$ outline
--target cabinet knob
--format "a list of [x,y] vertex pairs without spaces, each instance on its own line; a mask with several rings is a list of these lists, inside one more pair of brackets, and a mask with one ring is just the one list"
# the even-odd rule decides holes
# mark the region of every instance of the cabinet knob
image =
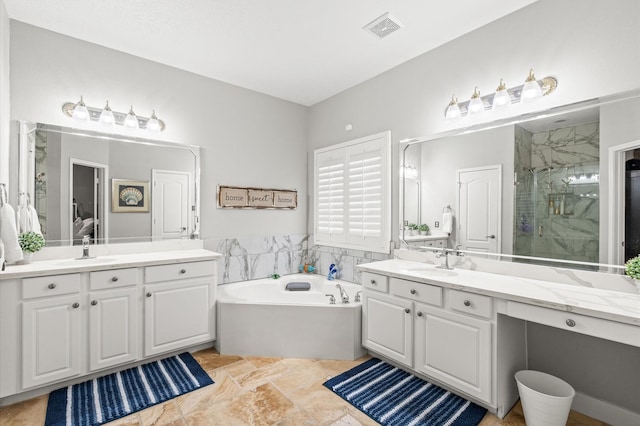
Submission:
[[98,303],[97,300],[92,300],[91,303],[92,306],[98,305],[96,304]]
[[409,308],[405,308],[405,313],[409,314],[410,313],[410,309]]
[[116,282],[118,281],[118,277],[116,276],[112,277],[111,280],[112,282]]
[[147,292],[146,295],[146,297],[151,297],[152,295],[152,293],[151,292]]
[[567,319],[566,321],[566,325],[570,327],[574,327],[576,326],[576,322],[575,321],[571,319]]
[[186,269],[182,269],[178,272],[181,274],[185,274],[186,273]]
[[80,304],[77,302],[76,302],[72,304],[72,307],[75,309],[79,308]]
[[464,300],[463,305],[469,307],[471,304],[472,303],[468,300]]
[[377,285],[377,282],[376,281],[372,279],[373,280],[370,280],[371,285],[375,285],[373,286]]
[[410,292],[413,296],[414,295],[416,294],[416,290],[415,289],[411,289]]
[[423,315],[423,313],[419,311],[418,313],[417,311],[417,316],[420,317],[424,316]]
[[54,283],[50,283],[48,286],[49,289],[54,289],[56,288],[56,284]]

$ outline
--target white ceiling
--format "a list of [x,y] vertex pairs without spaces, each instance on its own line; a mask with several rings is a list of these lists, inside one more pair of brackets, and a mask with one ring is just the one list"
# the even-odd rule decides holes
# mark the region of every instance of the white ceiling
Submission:
[[[4,0],[10,18],[208,77],[308,106],[312,105],[377,75],[423,53],[536,1],[532,0],[302,0],[108,0]],[[404,27],[381,40],[361,28],[386,11]]]

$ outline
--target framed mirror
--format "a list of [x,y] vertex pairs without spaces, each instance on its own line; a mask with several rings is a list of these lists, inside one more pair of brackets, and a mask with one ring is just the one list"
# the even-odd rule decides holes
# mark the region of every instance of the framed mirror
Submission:
[[[401,148],[401,172],[416,169],[420,188],[418,221],[429,225],[432,238],[444,238],[448,248],[458,247],[473,255],[514,261],[621,273],[625,260],[639,254],[637,233],[640,223],[630,207],[639,202],[640,193],[636,169],[640,169],[640,133],[633,125],[635,112],[640,108],[640,90],[488,123],[431,136],[403,141]],[[400,181],[401,213],[401,240],[408,245],[430,248],[408,235],[405,225],[416,201],[411,189],[416,178],[404,176]],[[442,228],[443,211],[448,205],[453,209],[454,223],[450,233]]]
[[199,203],[200,147],[193,146],[38,123],[19,122],[19,204],[30,203],[36,210],[39,223],[48,247],[79,244],[87,235],[93,244],[152,241],[181,238],[199,238]]

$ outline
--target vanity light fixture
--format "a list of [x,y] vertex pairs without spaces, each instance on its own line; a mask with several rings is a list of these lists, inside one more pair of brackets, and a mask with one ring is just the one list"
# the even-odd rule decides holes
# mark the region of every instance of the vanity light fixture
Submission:
[[146,131],[150,133],[158,133],[165,130],[166,126],[162,119],[158,119],[154,109],[150,118],[138,116],[133,112],[132,106],[128,114],[111,110],[108,100],[104,108],[97,108],[85,105],[82,95],[79,102],[67,102],[62,105],[62,111],[66,116],[70,117],[79,122],[88,122],[93,121],[98,123],[102,126],[111,127],[120,126],[133,131]]
[[462,102],[458,102],[454,94],[445,111],[445,117],[446,121],[452,121],[469,116],[473,116],[487,110],[503,110],[507,108],[512,104],[523,102],[527,102],[552,93],[556,90],[558,83],[558,79],[550,75],[537,81],[532,68],[524,83],[519,86],[508,88],[502,78],[496,91],[488,95],[480,96],[480,90],[476,87],[469,101]]

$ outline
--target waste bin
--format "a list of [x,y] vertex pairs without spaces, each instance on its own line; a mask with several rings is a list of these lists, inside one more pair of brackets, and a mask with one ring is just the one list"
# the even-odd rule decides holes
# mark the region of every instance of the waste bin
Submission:
[[528,370],[517,371],[515,376],[527,426],[565,426],[575,393],[573,387],[566,382],[552,375],[538,371]]

